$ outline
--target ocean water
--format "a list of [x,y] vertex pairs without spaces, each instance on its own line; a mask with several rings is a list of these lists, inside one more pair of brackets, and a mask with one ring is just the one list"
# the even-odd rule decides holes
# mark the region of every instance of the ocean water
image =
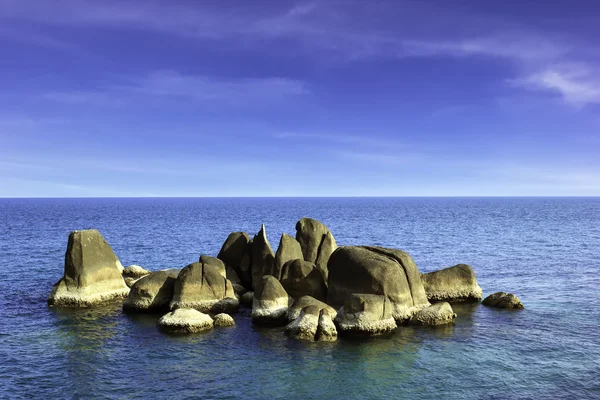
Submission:
[[[363,399],[392,398],[425,399],[479,399],[600,398],[600,198],[301,198],[253,199],[0,199],[0,398],[203,398],[311,399],[328,398]],[[485,296],[499,290],[516,293],[527,307],[523,311],[497,310],[478,305],[454,305],[458,318],[453,325],[436,328],[400,327],[395,334],[360,341],[343,339],[332,343],[306,343],[287,339],[282,330],[253,327],[248,308],[234,315],[237,326],[194,335],[174,336],[158,332],[155,316],[133,316],[122,314],[119,304],[80,310],[47,308],[46,299],[52,284],[61,277],[68,234],[73,229],[99,228],[124,265],[138,264],[152,270],[182,267],[197,260],[200,254],[216,255],[229,232],[243,230],[255,234],[264,221],[274,251],[281,233],[295,234],[295,222],[306,215],[328,224],[339,245],[370,244],[400,248],[412,255],[422,273],[459,263],[472,264]]]

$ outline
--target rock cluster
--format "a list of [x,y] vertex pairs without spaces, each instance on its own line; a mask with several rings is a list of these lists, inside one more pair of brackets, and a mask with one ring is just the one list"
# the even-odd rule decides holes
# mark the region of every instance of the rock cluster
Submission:
[[[344,336],[372,336],[391,332],[403,324],[432,326],[452,323],[456,317],[449,302],[480,301],[482,294],[472,267],[464,264],[421,275],[412,258],[402,250],[372,246],[338,246],[329,228],[320,222],[309,218],[301,218],[296,225],[296,238],[282,233],[275,253],[271,247],[264,224],[252,239],[246,232],[233,232],[226,239],[216,257],[203,254],[194,262],[181,269],[165,269],[152,272],[136,265],[123,269],[118,258],[97,230],[74,231],[70,234],[66,251],[63,277],[53,286],[48,300],[49,306],[72,307],[86,307],[103,302],[123,298],[123,311],[130,313],[139,312],[164,314],[158,321],[159,328],[167,332],[199,332],[222,326],[236,326],[230,314],[237,312],[240,304],[253,307],[250,314],[254,324],[285,327],[284,331],[291,338],[310,341],[331,341]],[[482,304],[503,308],[524,308],[515,295],[498,292],[486,298]]]

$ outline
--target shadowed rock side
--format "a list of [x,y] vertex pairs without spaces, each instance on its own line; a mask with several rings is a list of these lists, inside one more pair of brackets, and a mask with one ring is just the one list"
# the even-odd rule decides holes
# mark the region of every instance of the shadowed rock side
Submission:
[[224,264],[220,266],[212,261],[208,263],[202,263],[200,262],[191,264],[182,269],[178,275],[174,285],[174,291],[172,300],[170,304],[170,309],[185,308],[192,308],[202,312],[220,313],[221,312],[235,312],[239,307],[239,302],[235,295],[231,282],[224,277]]
[[373,294],[386,296],[391,302],[391,311],[395,319],[399,321],[409,320],[419,309],[430,305],[425,294],[420,275],[411,257],[406,253],[400,250],[366,246],[344,246],[339,248],[332,254],[328,264],[329,276],[327,303],[335,307],[342,305],[348,296],[353,293]]
[[422,282],[428,299],[433,302],[439,302],[443,301],[452,302],[472,301],[474,302],[481,301],[482,295],[482,290],[477,283],[474,271],[471,266],[464,264],[459,264],[451,267],[421,275]]
[[247,292],[240,296],[240,300],[239,298],[240,303],[251,307],[253,303],[254,299],[254,292],[250,291]]
[[284,233],[281,237],[277,251],[275,255],[275,259],[273,268],[270,274],[271,275],[280,280],[282,279],[282,271],[284,264],[290,261],[298,259],[303,259],[303,254],[299,242],[291,236]]
[[141,278],[134,283],[123,305],[124,312],[152,312],[167,311],[169,308],[169,304],[173,296],[175,282],[180,270],[178,269],[171,269],[153,272]]
[[316,220],[309,218],[301,218],[296,225],[296,239],[300,244],[304,260],[314,263],[321,272],[325,282],[328,282],[328,262],[331,255],[335,250],[337,246],[334,236],[330,232],[328,227]]
[[263,324],[279,326],[285,325],[287,316],[287,311],[290,304],[291,300],[279,281],[274,277],[266,274],[262,279],[258,289],[254,294],[252,310],[252,317],[253,321],[259,324]]
[[208,315],[193,309],[180,308],[166,314],[159,319],[158,324],[163,331],[171,333],[195,333],[212,329],[213,327],[213,319]]
[[251,266],[252,289],[256,290],[260,284],[261,280],[264,275],[272,270],[274,262],[274,254],[267,238],[264,224],[262,224],[260,231],[255,235],[252,241]]
[[524,306],[516,295],[503,292],[497,292],[490,295],[483,300],[482,304],[491,307],[509,309],[524,309]]
[[226,266],[234,270],[240,280],[240,284],[250,289],[251,285],[250,257],[249,252],[251,251],[250,244],[250,239],[246,232],[232,232],[227,238],[221,248],[217,256],[217,258],[223,261]]
[[322,301],[326,301],[327,291],[327,287],[321,272],[312,262],[297,259],[288,262],[283,266],[280,280],[284,288],[291,297],[295,299],[307,295]]
[[292,338],[300,340],[317,341],[332,341],[337,339],[337,331],[331,317],[328,313],[326,309],[322,309],[315,305],[310,305],[303,308],[297,318],[288,324],[285,330],[286,334]]
[[326,310],[328,315],[332,318],[335,318],[338,312],[332,307],[323,302],[316,299],[310,296],[302,296],[294,301],[292,305],[288,308],[288,321],[292,321],[296,319],[300,314],[301,310],[305,307],[310,306],[315,306],[322,310]]
[[447,324],[453,322],[457,315],[453,311],[449,303],[445,302],[439,302],[441,303],[436,303],[431,306],[423,308],[411,319],[410,323],[413,325],[425,325],[430,326]]
[[49,306],[72,307],[85,307],[119,298],[125,298],[130,291],[122,276],[123,267],[110,246],[97,230],[82,230],[71,232],[69,236],[64,265],[64,276],[54,285],[48,298]]
[[354,293],[347,296],[343,306],[338,312],[335,321],[339,334],[344,335],[369,336],[382,334],[394,330],[397,325],[392,313],[392,303],[384,296],[369,294],[358,294]]

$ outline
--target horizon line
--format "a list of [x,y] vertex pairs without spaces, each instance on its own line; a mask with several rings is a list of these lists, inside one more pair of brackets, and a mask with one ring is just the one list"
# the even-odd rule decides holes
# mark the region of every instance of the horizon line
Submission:
[[17,199],[21,199],[25,200],[30,199],[337,199],[382,198],[380,199],[389,198],[600,198],[600,195],[392,195],[386,196],[370,195],[356,196],[67,196],[63,197],[57,196],[52,196],[16,197],[8,196],[4,197],[0,196],[0,200]]

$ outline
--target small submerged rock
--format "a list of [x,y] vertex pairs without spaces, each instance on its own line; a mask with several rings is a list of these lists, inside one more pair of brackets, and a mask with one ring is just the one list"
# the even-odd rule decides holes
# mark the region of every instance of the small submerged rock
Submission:
[[362,335],[370,336],[382,334],[394,330],[397,325],[392,313],[392,306],[389,301],[385,296],[370,294],[358,294],[354,293],[347,297],[343,307],[338,312],[335,321],[339,334]]
[[230,327],[235,325],[235,321],[234,320],[229,314],[224,313],[220,313],[216,315],[215,315],[213,319],[214,321],[214,326],[217,327]]
[[422,282],[428,299],[433,302],[441,302],[445,301],[450,302],[477,302],[482,300],[482,289],[477,283],[474,271],[471,266],[464,264],[459,264],[451,267],[421,275]]
[[482,303],[483,304],[490,307],[509,309],[524,309],[524,306],[516,295],[503,292],[497,292],[490,295],[485,298]]
[[212,318],[208,315],[193,309],[180,308],[166,314],[159,319],[158,324],[161,329],[167,332],[174,333],[195,333],[212,329],[214,323]]
[[449,303],[445,302],[437,303],[422,309],[411,319],[410,323],[413,325],[419,325],[430,326],[447,324],[453,322],[457,315],[453,311]]

